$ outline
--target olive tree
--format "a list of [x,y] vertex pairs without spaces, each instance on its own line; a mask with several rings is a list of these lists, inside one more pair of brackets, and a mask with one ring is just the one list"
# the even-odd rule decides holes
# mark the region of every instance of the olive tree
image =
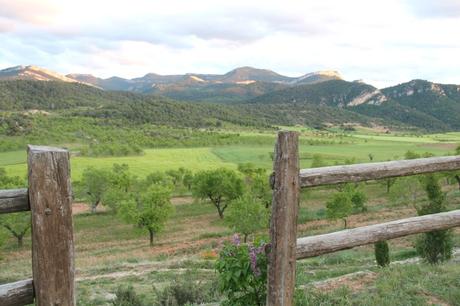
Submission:
[[338,219],[342,219],[344,223],[344,228],[347,228],[347,218],[352,212],[353,208],[353,204],[351,198],[349,194],[345,192],[334,193],[332,200],[328,201],[326,205],[326,209],[327,217],[334,220]]
[[243,235],[244,242],[246,242],[249,235],[254,233],[258,230],[268,227],[269,221],[269,213],[260,200],[247,193],[246,194],[232,201],[226,216],[226,223],[235,231]]
[[150,246],[153,246],[154,235],[160,232],[164,227],[168,219],[175,209],[170,202],[171,193],[171,189],[167,187],[159,185],[152,185],[145,191],[140,193],[131,193],[128,199],[124,200],[120,203],[120,207],[118,211],[119,216],[126,222],[132,224],[141,229],[144,229],[148,231],[149,235]]
[[110,186],[111,172],[107,170],[103,169],[98,169],[91,167],[84,169],[81,181],[77,185],[78,193],[84,200],[89,202],[91,207],[91,212],[95,213],[98,206],[102,201],[106,193]]
[[192,193],[194,197],[202,199],[209,199],[216,208],[221,219],[223,219],[225,210],[231,201],[239,197],[243,194],[243,181],[235,171],[223,168],[218,169],[198,172],[194,177],[194,180],[192,186]]
[[[31,226],[31,221],[30,212],[19,212],[17,213],[13,213],[2,215],[0,215],[0,226],[8,233],[17,239],[18,247],[22,247],[23,243],[23,238],[28,232]],[[8,176],[4,168],[0,168],[0,189],[10,189],[23,187],[26,185],[26,181],[17,176]]]

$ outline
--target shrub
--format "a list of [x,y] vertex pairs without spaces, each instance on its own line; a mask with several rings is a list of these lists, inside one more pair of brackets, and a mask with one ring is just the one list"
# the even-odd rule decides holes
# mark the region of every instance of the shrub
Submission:
[[253,245],[240,243],[239,235],[235,235],[233,243],[227,243],[222,250],[216,264],[216,269],[219,274],[219,289],[226,297],[222,304],[230,306],[265,305],[266,298],[267,270],[267,244],[260,242]]
[[125,287],[119,286],[116,292],[116,298],[112,301],[112,305],[117,306],[143,306],[147,304],[143,303],[134,290],[133,286]]
[[170,285],[161,290],[154,289],[157,297],[157,305],[164,306],[177,306],[193,304],[198,304],[212,302],[218,300],[217,291],[214,287],[216,282],[210,281],[205,282],[196,280],[196,276],[193,270],[187,270],[186,273],[175,278]]
[[387,241],[379,241],[374,244],[374,248],[376,261],[379,266],[384,267],[390,265],[389,248]]

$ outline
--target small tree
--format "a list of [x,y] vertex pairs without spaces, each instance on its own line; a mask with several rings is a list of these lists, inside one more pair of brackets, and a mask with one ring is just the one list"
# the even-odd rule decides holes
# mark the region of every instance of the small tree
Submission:
[[376,261],[379,266],[384,267],[390,265],[389,248],[387,241],[379,241],[374,244],[374,248]]
[[394,205],[409,205],[417,210],[417,203],[419,202],[419,198],[423,192],[422,186],[420,182],[420,177],[416,176],[410,176],[406,177],[398,178],[396,183],[391,190],[388,196],[390,201]]
[[397,182],[397,178],[387,178],[382,180],[381,179],[381,183],[385,186],[386,190],[386,193],[389,194],[391,190],[391,187]]
[[194,197],[204,199],[209,199],[216,208],[221,219],[224,217],[224,212],[230,201],[239,197],[243,194],[243,182],[236,172],[225,168],[218,168],[220,169],[199,172],[195,175],[192,187],[192,193]]
[[20,249],[23,245],[23,239],[29,230],[31,226],[31,218],[30,213],[26,212],[20,212],[18,213],[11,213],[1,217],[0,221],[0,225],[4,228],[13,236],[17,239],[17,244]]
[[[23,239],[29,230],[31,226],[30,212],[20,212],[18,213],[9,213],[11,214],[0,215],[0,226],[4,228],[6,232],[7,232],[17,239],[18,247],[22,247],[23,243]],[[17,176],[8,176],[4,168],[0,168],[0,189],[8,189],[24,187],[26,184],[24,180]]]
[[258,230],[268,227],[269,214],[260,201],[249,194],[246,194],[241,197],[232,201],[231,206],[229,207],[226,219],[227,224],[238,233],[242,234],[244,242],[246,243],[248,235],[255,233]]
[[126,164],[118,164],[114,163],[112,169],[112,171],[111,175],[107,178],[109,178],[111,187],[114,187],[125,192],[128,192],[133,183],[134,183],[135,179],[129,172],[129,166]]
[[334,194],[332,199],[326,203],[326,211],[328,219],[342,219],[344,223],[344,228],[347,228],[347,218],[351,213],[353,209],[353,204],[351,198],[349,194],[345,192],[341,192]]
[[[439,230],[423,234],[416,240],[416,248],[421,257],[432,264],[447,260],[451,258],[453,245],[452,238],[452,232],[449,230]],[[446,210],[445,201],[446,196],[442,191],[436,175],[427,175],[425,179],[425,188],[428,198],[428,203],[420,207],[418,210],[418,215],[424,215],[442,212]]]
[[138,228],[145,229],[149,232],[150,245],[153,246],[154,235],[160,232],[164,227],[166,222],[175,209],[170,202],[171,192],[170,188],[158,185],[152,185],[148,190],[140,194],[132,193],[129,198],[120,204],[119,214],[126,222],[137,226]]
[[253,177],[250,187],[250,191],[254,196],[256,198],[266,207],[264,208],[269,208],[270,205],[272,201],[272,190],[269,184],[269,180],[268,176],[264,173],[262,174],[258,174]]
[[183,179],[182,177],[182,182],[185,187],[190,191],[192,187],[194,177],[192,172],[189,170],[187,170],[184,174]]
[[103,169],[98,169],[91,167],[84,169],[81,182],[78,184],[80,191],[80,195],[84,200],[89,202],[91,206],[91,212],[95,213],[98,205],[100,204],[105,194],[110,186],[111,175],[110,171]]

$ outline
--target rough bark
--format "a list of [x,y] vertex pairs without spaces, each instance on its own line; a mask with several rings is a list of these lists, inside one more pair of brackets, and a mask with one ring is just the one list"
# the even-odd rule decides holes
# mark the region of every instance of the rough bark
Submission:
[[295,132],[279,132],[275,149],[274,172],[272,183],[273,188],[272,209],[272,216],[270,230],[271,244],[271,248],[269,256],[267,306],[289,306],[293,305],[293,298],[295,286],[296,252],[296,241],[297,221],[299,198],[299,179],[298,134]]
[[19,306],[31,304],[34,302],[34,294],[33,283],[32,279],[26,279],[28,280],[23,280],[11,283],[3,284],[5,285],[0,285],[0,305],[5,306]]
[[36,302],[36,306],[71,306],[75,306],[74,259],[74,250],[72,216],[72,196],[70,180],[70,167],[68,151],[56,148],[29,146],[28,151],[29,183],[29,198],[32,214],[32,265]]
[[300,170],[300,179],[302,187],[310,187],[317,186],[350,182],[355,182],[413,175],[431,173],[441,171],[460,170],[460,156],[450,156],[446,157],[436,157],[406,160],[373,163],[325,167]]
[[301,238],[297,239],[297,259],[307,258],[352,248],[358,246],[370,244],[384,240],[388,240],[414,234],[447,229],[458,226],[460,226],[460,210],[409,218],[373,225],[355,228],[327,234]]
[[0,190],[0,214],[7,213],[19,212],[24,211],[29,211],[30,209],[28,195],[28,189],[12,189],[10,190]]

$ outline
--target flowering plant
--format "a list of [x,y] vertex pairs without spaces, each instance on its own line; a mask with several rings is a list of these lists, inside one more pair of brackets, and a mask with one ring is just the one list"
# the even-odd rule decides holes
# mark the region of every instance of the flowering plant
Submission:
[[262,241],[251,244],[245,244],[241,243],[239,236],[235,235],[232,243],[225,244],[219,255],[219,258],[216,263],[216,269],[219,274],[219,288],[221,292],[225,294],[227,298],[222,305],[242,306],[253,305],[265,305],[266,295],[267,273],[267,259],[268,245]]

